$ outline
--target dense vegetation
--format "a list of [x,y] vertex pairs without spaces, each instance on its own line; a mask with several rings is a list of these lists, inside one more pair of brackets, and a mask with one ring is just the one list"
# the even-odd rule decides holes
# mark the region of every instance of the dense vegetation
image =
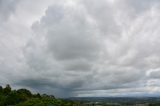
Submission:
[[66,101],[61,99],[57,99],[53,96],[51,94],[51,96],[44,94],[40,95],[39,93],[37,94],[32,94],[29,90],[25,89],[12,90],[10,86],[11,85],[6,85],[6,86],[4,89],[1,85],[0,88],[0,106],[71,106],[75,104],[71,101]]
[[12,90],[10,86],[11,85],[6,85],[6,87],[2,88],[4,87],[0,86],[0,106],[160,106],[160,98],[76,98],[60,99],[56,98],[52,95],[41,94],[37,93],[38,94],[32,94],[29,90],[25,89]]

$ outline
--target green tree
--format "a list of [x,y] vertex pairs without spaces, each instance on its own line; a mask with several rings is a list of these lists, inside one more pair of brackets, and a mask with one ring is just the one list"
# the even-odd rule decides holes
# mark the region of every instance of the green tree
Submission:
[[31,97],[32,95],[32,94],[29,90],[25,89],[20,89],[16,91],[18,92],[17,93],[21,95],[23,95],[27,97]]
[[3,89],[2,85],[1,87],[0,85],[0,95],[2,93]]
[[40,94],[38,93],[36,94],[34,94],[33,97],[38,98],[42,98]]
[[160,106],[155,104],[156,103],[152,103],[147,106]]
[[32,94],[29,90],[25,89],[12,90],[10,86],[11,85],[6,85],[5,89],[4,87],[3,89],[0,85],[0,92],[1,90],[0,97],[0,106],[82,106],[84,105],[80,105],[67,100],[57,99],[52,95],[48,95],[46,94],[40,95],[39,93],[35,94]]
[[17,104],[21,102],[21,96],[19,95],[18,94],[16,91],[11,91],[13,92],[9,92],[11,93],[7,95],[5,101],[5,103],[3,104],[8,105],[13,105]]
[[3,92],[6,96],[7,95],[11,92],[11,88],[9,84],[8,83],[4,89],[3,88]]

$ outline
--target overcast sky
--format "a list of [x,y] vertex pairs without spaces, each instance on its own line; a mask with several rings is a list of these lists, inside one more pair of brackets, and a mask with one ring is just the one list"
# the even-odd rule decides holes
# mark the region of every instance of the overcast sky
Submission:
[[36,92],[52,94],[58,97],[83,96],[152,96],[160,95],[160,0],[0,0],[0,85],[10,84],[14,89],[24,87]]

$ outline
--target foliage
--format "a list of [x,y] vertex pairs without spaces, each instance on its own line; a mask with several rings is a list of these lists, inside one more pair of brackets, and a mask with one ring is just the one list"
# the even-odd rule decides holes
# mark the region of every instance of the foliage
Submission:
[[7,95],[11,92],[11,88],[9,84],[7,84],[5,88],[3,90],[3,94]]
[[[66,101],[61,99],[57,99],[52,95],[42,94],[42,95],[38,93],[36,94],[32,94],[29,90],[22,88],[24,89],[12,90],[10,86],[11,85],[6,85],[6,86],[4,89],[1,85],[0,88],[0,106],[73,106],[73,102]],[[74,106],[76,106],[75,104]]]

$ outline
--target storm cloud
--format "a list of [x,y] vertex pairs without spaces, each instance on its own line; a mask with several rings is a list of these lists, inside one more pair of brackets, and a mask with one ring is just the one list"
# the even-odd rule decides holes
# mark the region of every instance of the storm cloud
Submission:
[[0,20],[3,24],[0,25],[0,70],[1,74],[0,75],[1,85],[10,84],[16,88],[22,87],[26,87],[30,89],[34,92],[53,94],[58,97],[83,96],[127,96],[125,95],[133,96],[138,95],[138,96],[159,94],[160,83],[159,85],[160,77],[159,71],[160,67],[160,43],[159,39],[160,27],[160,4],[159,0],[67,0],[58,0],[60,1],[52,0],[33,0],[35,1],[27,0],[20,1],[6,0],[0,0]]

